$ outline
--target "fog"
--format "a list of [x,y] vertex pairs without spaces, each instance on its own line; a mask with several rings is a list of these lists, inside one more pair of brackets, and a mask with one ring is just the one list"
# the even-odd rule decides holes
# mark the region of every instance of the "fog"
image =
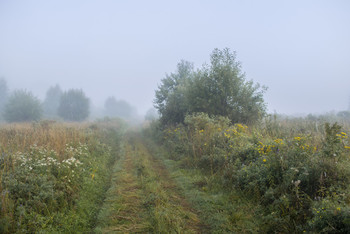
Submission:
[[236,52],[246,77],[268,87],[265,97],[269,111],[287,114],[306,113],[318,113],[348,109],[350,97],[350,2],[346,0],[323,1],[319,0],[301,1],[245,1],[241,0],[231,1],[121,1],[63,0],[57,1],[34,0],[30,1],[0,0],[0,77],[5,78],[10,89],[27,89],[43,100],[49,87],[59,83],[62,89],[81,88],[91,100],[93,105],[103,107],[105,100],[112,96],[119,100],[124,99],[137,108],[139,114],[144,114],[152,105],[155,90],[165,74],[173,72],[181,59],[193,62],[197,68],[209,62],[210,53],[215,48],[221,49],[227,47]]

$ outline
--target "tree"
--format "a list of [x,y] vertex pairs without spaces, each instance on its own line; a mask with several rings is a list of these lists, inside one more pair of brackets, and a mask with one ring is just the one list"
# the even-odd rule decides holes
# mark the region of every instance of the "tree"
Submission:
[[86,119],[89,115],[90,110],[89,103],[89,99],[87,98],[82,90],[72,89],[70,89],[62,94],[59,105],[58,110],[58,115],[64,119],[64,120],[73,121],[81,121]]
[[44,113],[49,116],[53,116],[57,115],[58,108],[60,103],[60,100],[62,95],[62,91],[59,85],[57,83],[56,86],[50,87],[47,91],[45,100],[43,104],[44,109]]
[[163,124],[171,124],[183,122],[188,111],[188,108],[186,98],[186,90],[189,86],[189,82],[193,74],[193,64],[187,61],[182,60],[177,66],[177,71],[168,75],[163,79],[161,80],[161,84],[156,91],[155,95],[154,105],[162,117],[160,119]]
[[133,107],[127,102],[123,100],[116,100],[115,97],[109,97],[105,102],[105,111],[107,116],[112,117],[120,117],[126,119],[128,119],[136,116],[136,109]]
[[0,81],[0,115],[3,111],[8,98],[8,90],[7,83],[5,79],[1,78]]
[[192,113],[203,112],[209,114],[209,116],[223,116],[227,117],[234,123],[240,122],[243,123],[252,123],[262,118],[266,112],[266,106],[263,97],[266,88],[245,79],[245,74],[241,72],[241,67],[240,63],[236,61],[236,54],[231,52],[228,48],[221,50],[215,48],[211,55],[211,63],[194,72],[192,64],[184,61],[179,63],[177,73],[169,75],[164,79],[156,92],[155,105],[161,115],[161,120],[163,124],[170,124],[183,123],[185,116]]
[[40,102],[38,98],[34,97],[32,93],[24,90],[17,90],[12,93],[9,98],[4,110],[4,117],[6,121],[11,122],[18,122],[35,121],[40,119],[42,114],[42,107]]
[[266,88],[245,79],[245,74],[241,72],[241,67],[240,62],[236,61],[236,52],[231,53],[231,52],[228,48],[222,49],[224,50],[214,49],[211,55],[211,63],[209,67],[203,69],[194,81],[193,87],[203,87],[200,89],[192,90],[190,94],[195,96],[195,97],[203,102],[199,104],[191,102],[195,99],[191,97],[187,98],[190,102],[191,112],[205,112],[212,116],[219,115],[227,117],[234,123],[240,122],[243,123],[252,123],[262,118],[266,111],[266,105],[264,102],[263,95],[266,89]]

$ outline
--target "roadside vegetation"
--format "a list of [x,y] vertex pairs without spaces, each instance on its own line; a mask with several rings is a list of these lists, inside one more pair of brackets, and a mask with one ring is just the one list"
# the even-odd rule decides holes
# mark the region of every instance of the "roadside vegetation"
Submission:
[[324,119],[310,120],[310,118],[290,120],[276,117],[266,118],[263,123],[249,126],[242,124],[232,124],[228,118],[222,117],[211,117],[203,113],[186,116],[184,123],[163,128],[159,122],[155,122],[146,132],[164,146],[159,155],[167,155],[163,160],[173,174],[177,176],[178,183],[182,186],[186,194],[186,198],[190,200],[196,209],[201,211],[201,217],[211,228],[213,232],[258,232],[267,233],[280,232],[284,233],[297,232],[310,232],[345,233],[350,231],[349,187],[350,173],[350,144],[348,135],[350,131],[350,121],[343,121],[342,127],[337,123],[328,123]]
[[110,184],[110,176],[111,165],[118,155],[119,144],[124,128],[122,122],[99,122],[92,124],[64,124],[45,121],[39,123],[29,124],[12,124],[1,126],[0,131],[0,192],[1,196],[0,205],[0,233],[16,233],[60,232],[64,233],[89,232],[95,224],[97,215],[104,198],[104,195]]
[[143,127],[125,124],[137,119],[136,109],[126,102],[111,96],[106,100],[104,108],[100,110],[106,118],[92,122],[69,122],[86,120],[90,113],[90,100],[81,89],[61,90],[59,84],[48,89],[43,103],[30,92],[22,90],[8,92],[7,82],[0,78],[0,120],[9,123],[0,125],[0,233],[304,233],[350,233],[350,111],[317,116],[311,115],[299,118],[277,115],[268,115],[263,97],[266,88],[245,78],[235,53],[227,49],[214,49],[210,57],[210,64],[196,70],[191,62],[182,61],[177,65],[177,70],[164,78],[155,93],[154,108],[147,111]]

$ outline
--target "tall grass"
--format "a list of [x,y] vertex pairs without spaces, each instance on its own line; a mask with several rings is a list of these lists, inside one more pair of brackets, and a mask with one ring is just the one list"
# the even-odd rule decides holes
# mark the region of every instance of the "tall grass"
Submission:
[[[161,132],[151,128],[148,133],[155,133],[158,140],[162,137],[161,142],[169,153],[169,158],[176,161],[186,170],[200,169],[203,177],[210,178],[206,181],[215,181],[215,186],[205,186],[209,193],[215,191],[211,187],[218,191],[217,186],[221,186],[222,193],[235,194],[251,201],[251,204],[258,204],[254,218],[259,227],[249,227],[263,233],[278,232],[348,232],[350,228],[350,198],[349,194],[350,170],[350,144],[349,140],[350,130],[350,121],[333,116],[329,116],[298,118],[289,118],[277,116],[272,116],[260,124],[253,126],[247,126],[240,124],[233,125],[226,119],[222,117],[211,118],[204,114],[196,114],[191,116],[187,116],[184,124],[165,128]],[[239,214],[233,212],[232,217]]]
[[75,145],[78,143],[88,143],[94,140],[93,131],[89,127],[88,123],[83,124],[73,123],[69,123],[41,122],[39,123],[32,123],[10,124],[0,126],[0,152],[14,152],[19,151],[23,152],[29,150],[30,147],[34,145],[41,146],[54,150],[58,153],[60,157],[64,157],[64,150],[67,144],[71,144]]
[[58,123],[45,121],[37,123],[9,124],[0,127],[0,209],[0,232],[4,233],[23,232],[87,232],[92,230],[98,211],[98,206],[103,200],[103,195],[108,186],[111,162],[116,158],[116,150],[122,134],[122,126],[120,122],[112,124],[108,128],[105,122],[92,124],[86,123],[81,124],[71,123]]

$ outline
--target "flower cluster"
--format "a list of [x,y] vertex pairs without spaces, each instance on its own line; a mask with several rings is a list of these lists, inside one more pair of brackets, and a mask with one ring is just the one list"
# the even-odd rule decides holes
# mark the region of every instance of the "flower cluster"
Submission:
[[89,154],[88,147],[86,144],[80,144],[76,147],[71,146],[73,145],[67,144],[66,143],[65,153],[67,158],[75,157],[80,158],[85,157]]
[[337,137],[341,139],[347,139],[348,137],[348,135],[344,132],[339,133],[341,134],[336,134]]
[[77,167],[80,165],[84,164],[77,159],[73,157],[70,158],[66,159],[62,161],[62,164],[67,164],[65,165],[72,166],[70,165]]
[[88,150],[86,145],[80,145],[76,148],[67,145],[65,151],[68,157],[68,158],[61,161],[59,160],[59,156],[57,152],[53,150],[48,150],[42,147],[38,147],[36,144],[30,147],[31,151],[27,153],[17,152],[14,156],[15,160],[20,167],[30,170],[37,169],[44,169],[48,167],[67,168],[74,167],[78,167],[83,164],[83,163],[76,158],[77,157],[87,156]]
[[258,141],[259,145],[256,149],[260,155],[266,156],[267,155],[271,152],[273,151],[271,150],[277,146],[273,144],[269,144],[265,145],[260,141],[259,142]]

